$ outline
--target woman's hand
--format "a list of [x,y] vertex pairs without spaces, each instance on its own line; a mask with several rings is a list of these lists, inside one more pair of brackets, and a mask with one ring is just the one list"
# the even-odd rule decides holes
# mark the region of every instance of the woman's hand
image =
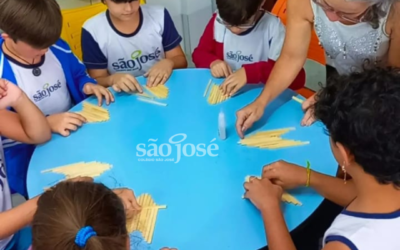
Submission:
[[313,106],[315,103],[316,102],[315,97],[316,94],[315,94],[302,103],[302,108],[304,112],[305,110],[305,114],[301,122],[301,125],[304,126],[308,126],[312,125],[315,121],[315,118],[313,114]]
[[98,101],[98,105],[101,106],[103,97],[104,96],[107,105],[111,104],[110,103],[110,102],[114,102],[114,97],[110,91],[104,87],[96,84],[90,83],[86,83],[83,88],[83,92],[87,95],[91,95],[93,94],[97,97]]
[[254,101],[254,102],[243,108],[236,113],[237,118],[236,121],[236,130],[240,138],[244,138],[244,133],[247,129],[251,128],[251,126],[263,116],[265,107],[263,104],[257,101]]
[[221,85],[220,88],[223,94],[228,96],[232,96],[244,86],[245,86],[247,82],[247,78],[245,69],[244,68],[240,68],[240,69],[233,73],[229,75]]
[[147,84],[145,84],[149,87],[154,87],[160,84],[165,84],[172,72],[174,64],[172,60],[167,59],[163,59],[157,63],[144,75],[147,79]]
[[47,119],[48,122],[52,132],[57,133],[65,137],[70,135],[70,131],[75,131],[80,127],[86,122],[86,118],[81,115],[76,113],[66,112],[65,113],[61,113],[48,116]]
[[306,168],[293,164],[283,161],[278,161],[271,164],[264,166],[262,174],[262,178],[270,179],[273,183],[278,185],[285,189],[291,189],[306,185],[307,181],[307,173]]

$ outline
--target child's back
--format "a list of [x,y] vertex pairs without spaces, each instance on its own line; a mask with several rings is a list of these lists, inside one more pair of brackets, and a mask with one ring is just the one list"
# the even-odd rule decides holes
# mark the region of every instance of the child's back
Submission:
[[331,147],[334,155],[346,175],[350,175],[355,182],[347,185],[354,185],[357,193],[356,197],[335,220],[324,236],[324,242],[326,249],[344,249],[346,245],[349,249],[370,250],[382,249],[389,250],[400,250],[400,242],[397,238],[400,225],[400,103],[400,74],[399,70],[381,69],[372,69],[364,72],[331,79],[329,83],[318,96],[314,111],[316,118],[322,121],[326,126],[331,138]]

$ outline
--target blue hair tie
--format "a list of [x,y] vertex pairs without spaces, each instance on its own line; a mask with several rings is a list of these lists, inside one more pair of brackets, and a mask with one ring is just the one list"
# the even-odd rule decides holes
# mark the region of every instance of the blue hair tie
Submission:
[[75,244],[81,248],[85,247],[87,242],[92,236],[96,236],[97,234],[91,226],[88,226],[81,228],[78,232],[75,239]]

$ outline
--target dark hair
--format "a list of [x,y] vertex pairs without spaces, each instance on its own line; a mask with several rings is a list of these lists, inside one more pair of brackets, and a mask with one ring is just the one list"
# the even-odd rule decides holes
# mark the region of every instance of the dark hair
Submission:
[[0,29],[7,34],[16,42],[20,40],[35,48],[44,49],[42,48],[47,48],[54,44],[60,37],[62,29],[62,14],[59,6],[55,0],[0,0]]
[[[397,10],[393,9],[395,8],[395,3],[399,1],[397,0],[386,0],[382,1],[374,0],[363,0],[368,2],[369,1],[375,4],[370,7],[365,14],[363,18],[363,21],[368,23],[375,29],[379,28],[380,24],[380,19],[386,16],[391,10],[392,7],[394,12],[395,11]],[[351,0],[354,1],[358,1],[356,0]],[[390,7],[391,5],[391,8],[387,8]]]
[[247,21],[260,10],[263,0],[216,0],[217,9],[221,18],[226,22],[231,25],[237,26],[243,24]]
[[[85,250],[126,250],[128,235],[126,225],[126,220],[124,207],[122,202],[114,192],[102,184],[87,182],[62,182],[55,187],[47,191],[39,198],[37,211],[33,218],[32,229],[33,239],[32,248],[35,250],[53,250],[57,249],[68,250],[84,249]],[[75,242],[75,238],[79,230],[88,225],[98,234],[89,238],[85,247],[79,248]]]
[[355,161],[363,168],[365,172],[375,177],[380,184],[391,184],[400,189],[400,70],[391,68],[367,69],[361,73],[353,73],[347,76],[335,76],[329,79],[326,86],[316,95],[316,102],[314,106],[314,112],[315,118],[321,120],[334,142],[338,142],[345,146],[354,156]]

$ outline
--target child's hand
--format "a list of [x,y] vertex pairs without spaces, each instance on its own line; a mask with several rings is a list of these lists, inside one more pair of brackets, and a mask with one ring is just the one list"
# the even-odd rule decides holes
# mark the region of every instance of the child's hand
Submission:
[[129,218],[133,216],[135,212],[136,212],[141,209],[140,205],[138,204],[135,196],[133,191],[129,189],[123,188],[119,188],[112,191],[116,194],[117,194],[122,201],[124,205],[126,214],[126,217]]
[[268,165],[264,166],[263,170],[262,177],[271,180],[273,180],[274,184],[278,185],[285,189],[291,189],[306,185],[307,179],[307,172],[305,168],[300,166],[283,161],[278,161]]
[[137,91],[141,93],[143,93],[142,87],[141,86],[137,81],[135,77],[129,74],[117,73],[110,76],[112,87],[116,92],[120,92],[123,91],[128,93]]
[[312,125],[315,121],[315,118],[313,114],[313,107],[312,107],[315,103],[316,102],[315,98],[315,94],[302,103],[302,108],[305,112],[305,114],[301,122],[301,125],[304,126],[308,126]]
[[86,83],[83,88],[83,92],[87,95],[91,95],[93,94],[97,97],[98,101],[98,105],[100,106],[102,105],[102,101],[103,95],[106,100],[106,104],[108,105],[111,103],[109,102],[114,102],[114,97],[110,91],[102,86],[96,84],[90,83]]
[[219,60],[215,60],[215,61],[211,63],[210,67],[212,76],[218,78],[222,78],[230,76],[232,74],[232,70],[230,66],[225,61]]
[[250,177],[249,182],[244,183],[244,187],[246,191],[244,196],[250,200],[259,210],[263,210],[269,206],[274,205],[279,205],[282,195],[283,191],[281,187],[272,183],[269,179],[264,178],[260,179],[254,177]]
[[221,90],[224,95],[231,96],[233,95],[244,86],[247,82],[247,78],[246,73],[244,68],[240,68],[240,69],[228,76],[225,80],[220,87]]
[[5,109],[5,108],[14,106],[21,98],[24,94],[20,88],[16,85],[11,83],[4,79],[0,79],[0,109]]
[[80,127],[86,122],[86,120],[82,115],[74,113],[66,112],[65,113],[61,113],[48,116],[47,120],[53,133],[57,133],[65,137],[70,135],[70,131],[75,131]]
[[165,84],[172,72],[174,64],[171,60],[167,59],[163,59],[153,66],[144,76],[148,78],[147,81],[146,85],[149,87],[154,87],[160,84]]

